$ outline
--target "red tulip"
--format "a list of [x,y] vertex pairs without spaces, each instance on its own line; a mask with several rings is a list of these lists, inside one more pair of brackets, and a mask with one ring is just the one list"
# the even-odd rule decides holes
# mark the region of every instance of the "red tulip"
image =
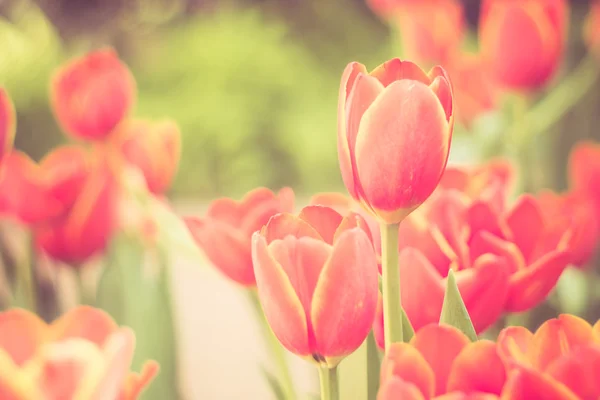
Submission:
[[569,175],[570,187],[573,192],[578,193],[590,200],[597,213],[599,219],[600,217],[600,144],[593,142],[585,141],[577,144],[571,152],[569,162]]
[[13,309],[0,313],[0,358],[2,362],[0,369],[0,394],[2,399],[13,400],[45,399],[56,400],[81,398],[97,399],[135,400],[156,375],[159,366],[154,362],[149,360],[143,367],[140,375],[129,371],[135,345],[135,337],[132,331],[127,328],[119,328],[109,316],[101,311],[90,307],[77,307],[49,325],[39,319],[36,315],[22,309]]
[[53,258],[76,266],[105,249],[117,225],[119,184],[112,168],[103,154],[90,155],[82,148],[72,146],[58,148],[41,162],[41,168],[50,176],[51,184],[50,190],[51,198],[59,200],[64,210],[61,215],[38,224],[35,228],[36,241],[39,247]]
[[168,188],[177,170],[181,149],[181,141],[180,132],[176,124],[171,121],[152,122],[140,120],[131,120],[125,122],[120,129],[118,143],[125,158],[129,163],[139,168],[144,175],[148,188],[152,193],[159,194],[164,193]]
[[596,0],[593,0],[590,5],[590,10],[585,22],[584,29],[584,38],[586,43],[592,51],[599,52],[600,50],[600,1]]
[[432,324],[424,327],[416,333],[410,343],[393,343],[384,358],[381,369],[381,385],[377,400],[428,400],[434,398],[438,400],[489,399],[498,399],[503,389],[506,378],[506,370],[495,343],[483,340],[471,344],[465,335],[451,326]]
[[510,369],[509,378],[504,389],[504,398],[513,400],[538,399],[575,400],[580,399],[597,399],[600,395],[600,336],[597,328],[593,328],[590,324],[578,317],[570,315],[562,315],[555,319],[547,320],[534,334],[522,327],[508,327],[501,332],[498,338],[499,352]]
[[136,88],[134,79],[126,65],[121,62],[115,52],[110,49],[102,49],[72,60],[58,69],[53,78],[51,86],[51,101],[57,120],[66,132],[77,138],[92,140],[104,140],[125,117],[131,110],[134,104]]
[[341,83],[338,107],[338,155],[343,180],[351,196],[362,204],[381,221],[388,224],[399,222],[426,200],[436,187],[445,168],[449,152],[453,126],[453,102],[451,85],[445,71],[440,67],[434,67],[428,75],[411,62],[394,59],[383,64],[369,74],[362,64],[350,63],[344,72]]
[[0,87],[0,162],[3,162],[6,156],[11,152],[13,145],[15,134],[16,119],[14,106],[8,94],[5,89]]
[[308,206],[297,216],[285,213],[274,216],[262,230],[252,236],[252,254],[259,297],[267,320],[277,338],[291,352],[331,368],[337,365],[341,359],[356,350],[367,337],[374,319],[378,293],[378,277],[376,257],[369,237],[360,226],[364,226],[357,213],[343,217],[331,208],[320,206]]
[[198,245],[202,248],[211,262],[227,277],[244,286],[252,286],[256,284],[252,262],[251,251],[251,237],[254,232],[261,229],[273,215],[283,212],[292,212],[294,196],[292,190],[288,188],[282,189],[277,195],[265,188],[257,188],[247,194],[240,202],[227,198],[218,199],[212,202],[204,218],[186,217],[185,221]]
[[485,0],[482,4],[479,35],[480,46],[488,71],[498,84],[509,89],[520,90],[531,90],[541,88],[552,78],[560,63],[563,53],[568,21],[568,4],[566,0],[524,0],[520,1],[504,0]]

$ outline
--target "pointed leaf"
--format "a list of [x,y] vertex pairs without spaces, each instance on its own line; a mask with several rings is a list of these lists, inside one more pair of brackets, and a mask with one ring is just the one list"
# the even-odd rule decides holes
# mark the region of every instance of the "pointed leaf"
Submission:
[[274,395],[277,400],[286,400],[284,392],[278,380],[275,375],[270,372],[262,365],[260,367],[261,371],[267,382]]
[[367,347],[367,390],[368,400],[376,400],[379,389],[380,377],[380,369],[381,361],[378,348],[372,331],[366,339]]
[[464,302],[460,294],[453,271],[451,269],[448,274],[446,290],[439,322],[455,327],[461,331],[472,341],[477,341],[477,336]]
[[411,340],[415,333],[411,323],[404,309],[402,307],[402,323],[403,337],[403,341],[407,343]]

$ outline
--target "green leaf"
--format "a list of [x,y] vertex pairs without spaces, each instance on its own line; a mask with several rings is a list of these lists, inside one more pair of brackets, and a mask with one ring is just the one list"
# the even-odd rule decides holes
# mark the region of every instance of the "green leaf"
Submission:
[[411,323],[406,313],[402,307],[402,321],[403,337],[403,341],[407,343],[411,340],[415,333]]
[[286,400],[286,398],[283,389],[280,384],[276,376],[270,372],[262,365],[260,367],[261,371],[268,383],[274,395],[277,400]]
[[440,323],[442,323],[453,326],[461,331],[472,341],[477,341],[477,336],[466,307],[458,289],[453,271],[451,269],[448,274],[446,290],[443,303],[440,319]]
[[380,369],[381,361],[378,348],[372,331],[370,332],[366,340],[367,346],[367,384],[368,400],[376,400],[379,389],[380,377]]

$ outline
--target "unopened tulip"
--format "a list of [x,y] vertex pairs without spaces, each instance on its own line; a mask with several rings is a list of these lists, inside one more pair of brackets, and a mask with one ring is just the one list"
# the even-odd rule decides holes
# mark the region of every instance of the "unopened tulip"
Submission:
[[262,230],[252,236],[252,253],[258,293],[266,318],[274,333],[284,347],[295,354],[330,368],[335,367],[341,359],[356,350],[367,337],[374,319],[378,293],[378,277],[376,256],[368,236],[361,227],[360,216],[353,214],[343,217],[331,208],[320,206],[308,206],[297,216],[285,213],[274,216]]
[[0,369],[0,391],[3,399],[20,400],[44,399],[51,400],[76,399],[104,399],[135,400],[158,372],[158,365],[151,360],[143,366],[141,374],[136,374],[129,371],[135,345],[135,337],[131,329],[118,327],[108,315],[97,309],[82,306],[72,310],[59,319],[48,325],[32,313],[19,309],[13,309],[0,313],[0,358],[2,362]]
[[593,327],[586,321],[573,315],[563,314],[557,318],[546,321],[533,333],[522,327],[508,327],[501,332],[498,338],[499,352],[510,370],[508,380],[503,391],[504,398],[512,400],[541,399],[573,400],[580,399],[597,399],[600,395],[600,327],[598,323]]
[[430,196],[440,180],[448,158],[453,126],[453,100],[450,82],[442,67],[434,67],[429,74],[424,73],[418,66],[410,62],[393,59],[381,65],[369,73],[363,65],[355,62],[348,65],[342,77],[338,105],[338,155],[343,181],[351,196],[385,224],[399,223]]
[[541,88],[553,77],[559,66],[562,58],[568,23],[568,2],[564,0],[527,0],[517,1],[495,0],[485,0],[482,5],[479,29],[480,47],[489,73],[497,84],[509,89],[527,91]]
[[410,343],[393,343],[387,351],[381,367],[381,384],[377,400],[429,400],[434,398],[438,400],[459,400],[474,399],[485,400],[498,399],[503,389],[506,379],[506,370],[495,343],[484,340],[471,343],[467,337],[457,329],[450,326],[433,324],[424,327],[416,333]]
[[181,149],[181,141],[180,132],[176,124],[172,121],[164,121],[154,122],[139,120],[126,121],[119,129],[120,132],[118,142],[121,150],[127,162],[139,168],[144,175],[148,188],[152,193],[161,194],[167,190],[177,170]]
[[36,242],[41,249],[53,258],[74,265],[81,264],[89,258],[105,249],[117,225],[118,195],[119,185],[116,175],[104,154],[88,154],[85,149],[77,147],[60,147],[41,161],[41,167],[49,176],[51,186],[50,197],[61,202],[64,210],[59,216],[39,224],[35,228]]
[[127,66],[120,61],[116,53],[111,49],[101,49],[72,60],[59,68],[54,75],[51,86],[51,103],[58,121],[63,129],[73,137],[89,140],[104,140],[112,133],[115,128],[131,110],[134,103],[136,92],[136,87],[134,79]]
[[14,106],[6,90],[0,87],[0,163],[4,160],[7,154],[12,150],[15,134],[16,119]]
[[256,283],[254,275],[251,252],[251,238],[253,233],[263,227],[273,215],[283,212],[293,212],[294,194],[290,188],[284,188],[277,195],[266,188],[258,188],[245,195],[243,199],[239,202],[229,198],[220,198],[211,203],[204,218],[186,217],[185,221],[192,235],[197,243],[203,250],[213,265],[230,279],[244,286],[254,286]]

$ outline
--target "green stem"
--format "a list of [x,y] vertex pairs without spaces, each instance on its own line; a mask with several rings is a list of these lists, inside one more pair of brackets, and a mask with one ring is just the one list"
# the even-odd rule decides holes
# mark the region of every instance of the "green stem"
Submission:
[[74,271],[78,290],[79,294],[79,301],[80,305],[88,305],[93,306],[95,302],[95,299],[93,295],[90,291],[88,286],[85,281],[85,277],[83,271],[83,266],[76,266]]
[[380,381],[380,366],[381,362],[379,354],[379,350],[376,343],[373,332],[368,335],[366,342],[367,372],[367,384],[368,400],[376,400]]
[[339,392],[337,371],[337,367],[330,368],[324,367],[319,367],[319,372],[321,392],[321,400],[339,400]]
[[285,395],[285,399],[292,400],[296,398],[292,378],[285,357],[285,351],[273,333],[264,315],[258,296],[256,289],[249,289],[248,293],[257,317],[261,325],[263,331],[263,335],[269,346],[272,357],[273,357],[280,375],[280,383]]
[[386,224],[380,223],[381,232],[382,254],[383,302],[385,347],[387,351],[389,344],[403,341],[402,313],[399,264],[398,243],[398,234],[399,224]]
[[33,262],[34,258],[32,239],[30,235],[27,238],[28,245],[23,257],[17,265],[16,277],[17,279],[15,293],[16,302],[18,306],[24,307],[34,312],[37,312],[37,294],[33,268],[36,268]]

